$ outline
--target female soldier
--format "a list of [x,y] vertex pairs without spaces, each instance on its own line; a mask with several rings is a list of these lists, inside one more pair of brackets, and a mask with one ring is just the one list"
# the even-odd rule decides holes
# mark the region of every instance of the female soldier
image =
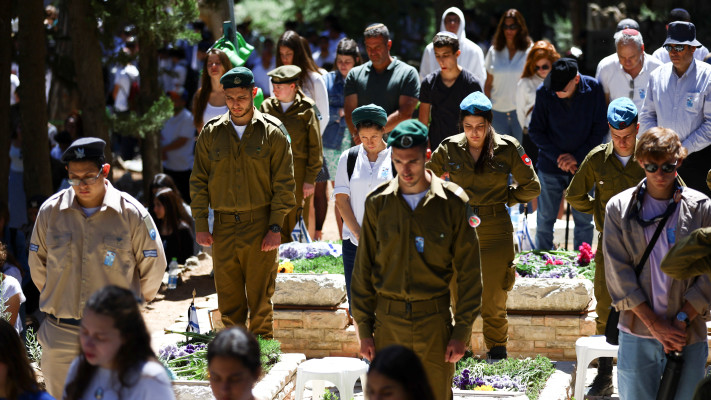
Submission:
[[[505,206],[520,203],[525,203],[540,195],[540,184],[530,160],[517,140],[509,136],[497,134],[492,125],[492,103],[482,92],[474,92],[465,98],[460,105],[460,124],[464,132],[445,139],[435,151],[427,165],[434,173],[458,184],[467,192],[474,215],[470,220],[470,225],[476,227],[479,238],[482,263],[482,280],[483,284],[482,303],[483,330],[485,343],[489,351],[486,356],[494,360],[506,358],[506,349],[508,325],[506,309],[507,292],[513,287],[515,277],[513,239],[513,227]],[[512,174],[517,184],[509,186],[508,175]]]

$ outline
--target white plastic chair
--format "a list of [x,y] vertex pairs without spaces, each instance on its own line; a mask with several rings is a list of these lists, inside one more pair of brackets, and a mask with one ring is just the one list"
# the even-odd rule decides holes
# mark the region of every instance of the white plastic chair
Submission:
[[577,366],[574,396],[576,400],[584,400],[584,392],[586,380],[586,375],[590,362],[595,359],[601,357],[617,357],[618,350],[618,346],[607,343],[604,335],[594,335],[596,336],[582,337],[576,341],[576,346]]
[[312,399],[322,399],[324,392],[324,381],[328,381],[336,385],[341,400],[351,400],[357,379],[360,378],[362,387],[366,388],[366,377],[368,366],[364,361],[355,358],[339,357],[329,357],[325,358],[308,360],[298,365],[295,392],[295,400],[303,400],[303,395],[305,383],[312,380]]

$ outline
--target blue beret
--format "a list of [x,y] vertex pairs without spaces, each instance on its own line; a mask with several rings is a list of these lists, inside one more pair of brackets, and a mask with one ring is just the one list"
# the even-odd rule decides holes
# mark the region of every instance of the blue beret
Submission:
[[364,121],[370,121],[382,127],[386,126],[387,120],[387,115],[384,109],[377,105],[373,104],[369,104],[356,108],[352,113],[352,121],[355,126]]
[[475,115],[484,113],[490,111],[492,108],[492,104],[488,97],[481,92],[477,91],[470,94],[460,103],[460,109],[468,112]]
[[254,77],[252,71],[245,67],[235,67],[227,72],[220,78],[220,82],[223,86],[224,89],[228,89],[232,88],[241,87],[246,88],[254,86]]
[[72,161],[83,161],[88,160],[103,159],[104,155],[105,141],[99,138],[93,137],[84,137],[76,140],[66,149],[62,156],[61,161],[65,163]]
[[410,119],[400,123],[391,131],[387,142],[390,147],[405,149],[420,145],[427,142],[427,136],[428,128],[418,120]]
[[607,119],[612,128],[619,130],[624,129],[630,126],[632,122],[638,115],[638,111],[634,103],[628,97],[620,97],[610,102],[607,113]]

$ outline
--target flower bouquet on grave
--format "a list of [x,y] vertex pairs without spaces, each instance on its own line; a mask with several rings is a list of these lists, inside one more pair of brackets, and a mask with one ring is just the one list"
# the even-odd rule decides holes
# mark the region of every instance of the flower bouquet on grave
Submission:
[[519,253],[514,262],[516,266],[517,276],[532,278],[567,278],[571,279],[576,278],[593,280],[594,276],[595,266],[594,260],[595,252],[588,243],[584,243],[580,246],[578,251],[556,250],[532,250]]
[[341,245],[337,243],[320,242],[304,243],[291,242],[282,244],[279,249],[280,262],[278,271],[282,273],[338,273],[343,274],[344,269],[342,260]]

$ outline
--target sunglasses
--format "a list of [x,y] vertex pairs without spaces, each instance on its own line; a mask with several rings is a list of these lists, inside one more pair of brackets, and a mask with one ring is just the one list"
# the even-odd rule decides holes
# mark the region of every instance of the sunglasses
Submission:
[[517,30],[521,27],[517,24],[515,23],[513,24],[509,24],[511,25],[504,24],[503,27],[504,30]]
[[534,69],[534,71],[544,70],[548,70],[550,69],[550,65],[548,64],[547,64],[540,66],[536,65]]
[[68,182],[70,186],[78,186],[81,184],[88,185],[86,186],[92,185],[97,182],[103,171],[104,170],[100,170],[96,177],[91,177],[80,179],[67,179],[67,183]]
[[644,167],[647,172],[654,173],[655,173],[660,167],[663,173],[671,173],[675,171],[677,167],[677,163],[676,161],[673,163],[666,163],[661,165],[661,167],[659,165],[652,163],[646,163],[645,162]]
[[681,52],[685,50],[686,45],[676,44],[668,44],[663,46],[668,52],[671,52],[672,50],[676,52]]

